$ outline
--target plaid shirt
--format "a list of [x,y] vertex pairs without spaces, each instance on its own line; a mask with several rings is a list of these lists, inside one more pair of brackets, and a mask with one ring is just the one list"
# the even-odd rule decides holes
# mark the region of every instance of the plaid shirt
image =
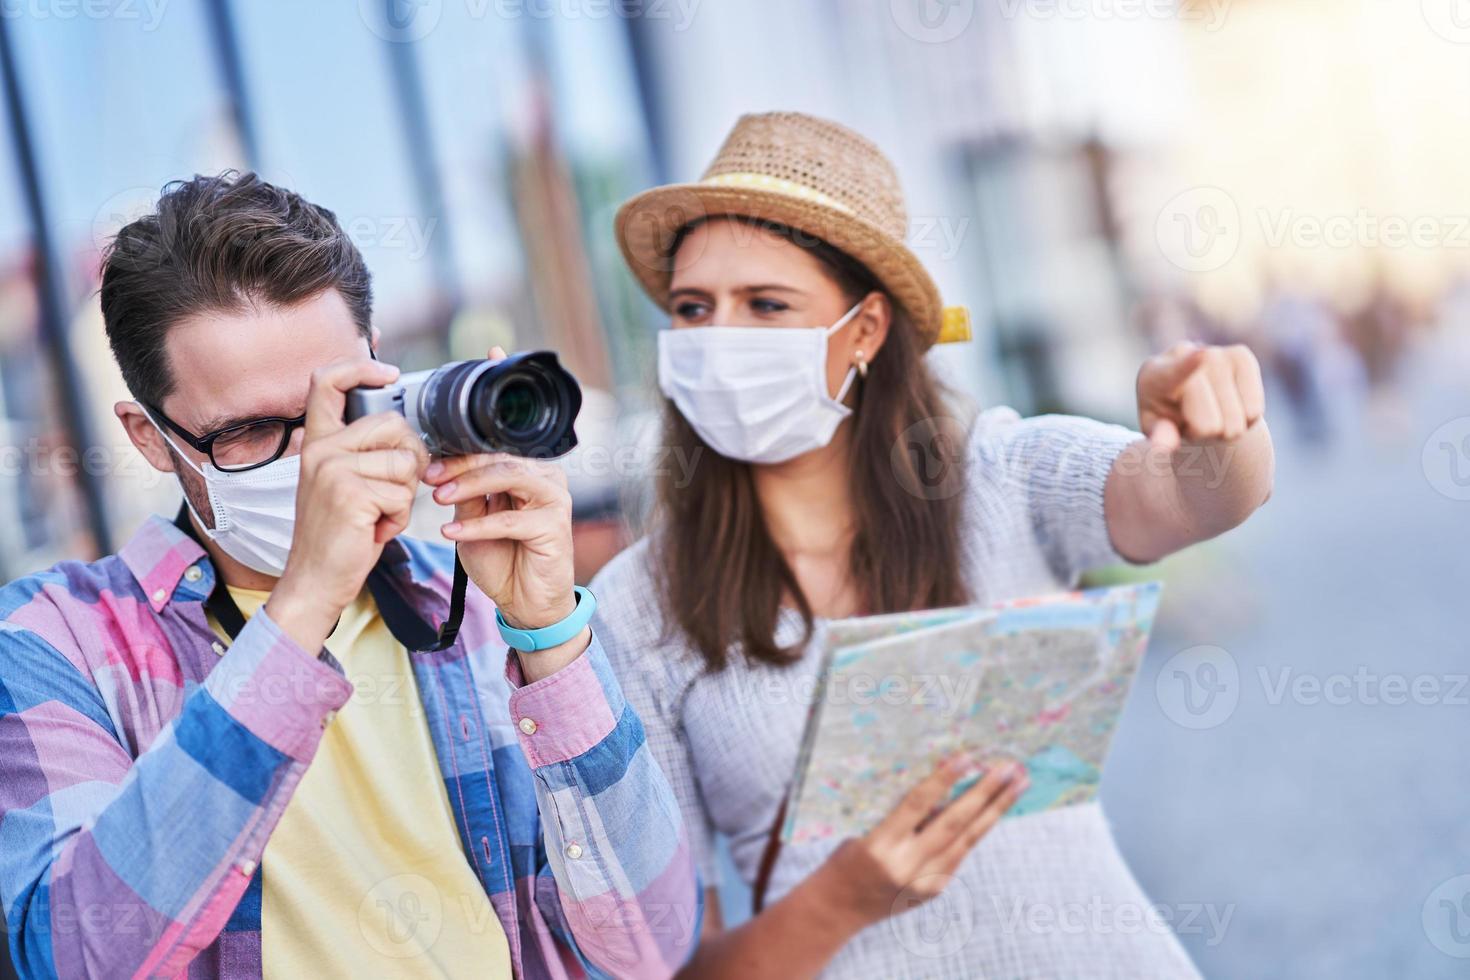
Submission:
[[[13,960],[22,976],[136,976],[247,977],[261,974],[261,858],[268,839],[316,750],[324,727],[353,692],[343,675],[298,646],[261,609],[227,648],[210,629],[203,605],[215,584],[215,571],[201,547],[167,520],[152,518],[120,553],[91,563],[65,562],[0,589],[0,892]],[[527,686],[494,627],[493,604],[471,587],[459,640],[447,651],[409,656],[463,849],[505,929],[516,975],[524,977],[666,976],[686,960],[699,932],[700,894],[679,807],[646,746],[640,719],[626,703],[596,637],[585,655],[551,677]],[[383,564],[393,591],[427,624],[446,617],[453,552],[445,546],[398,538],[385,549]]]

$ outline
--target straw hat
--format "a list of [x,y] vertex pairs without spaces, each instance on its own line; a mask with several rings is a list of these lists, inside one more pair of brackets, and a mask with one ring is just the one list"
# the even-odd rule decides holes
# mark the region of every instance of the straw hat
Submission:
[[864,264],[908,314],[925,345],[969,338],[968,317],[962,308],[943,309],[938,288],[917,257],[905,244],[909,221],[895,168],[874,143],[839,124],[799,113],[781,112],[741,117],[700,182],[664,186],[639,194],[624,204],[616,216],[615,231],[625,259],[647,293],[665,310],[675,261],[670,250],[680,229],[701,218],[732,214],[781,223],[832,245]]

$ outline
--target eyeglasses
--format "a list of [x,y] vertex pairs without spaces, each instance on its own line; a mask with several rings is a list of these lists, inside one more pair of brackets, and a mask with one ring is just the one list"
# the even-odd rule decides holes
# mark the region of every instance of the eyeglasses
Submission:
[[154,404],[144,403],[149,412],[197,451],[206,454],[217,469],[224,472],[243,472],[266,465],[280,458],[286,449],[293,431],[304,424],[306,415],[293,418],[271,417],[252,420],[224,427],[202,436],[196,436],[169,418]]

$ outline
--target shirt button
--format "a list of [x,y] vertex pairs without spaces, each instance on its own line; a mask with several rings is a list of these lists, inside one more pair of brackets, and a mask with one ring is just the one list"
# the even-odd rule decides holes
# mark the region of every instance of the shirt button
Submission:
[[167,597],[167,591],[161,588],[156,590],[152,594],[152,599],[156,602],[163,602]]
[[248,877],[253,875],[258,864],[252,860],[246,860],[239,863],[237,867],[240,872]]
[[519,723],[519,727],[522,732],[527,735],[534,735],[538,728],[537,723],[532,719],[528,717],[523,717]]
[[211,643],[211,648],[215,654],[222,657],[225,653],[227,649],[220,641],[216,640]]
[[184,576],[187,581],[191,582],[195,582],[202,578],[203,574],[201,569],[196,565],[192,565],[185,571]]
[[565,854],[567,858],[574,860],[578,859],[583,855],[583,850],[581,846],[574,842],[567,845],[565,849]]
[[330,725],[336,717],[337,713],[335,710],[329,710],[323,717],[322,722],[322,726],[324,729]]

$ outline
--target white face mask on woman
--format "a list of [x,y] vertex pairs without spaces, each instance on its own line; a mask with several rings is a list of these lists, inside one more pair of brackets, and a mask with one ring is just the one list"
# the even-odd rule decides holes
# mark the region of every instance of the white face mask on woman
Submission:
[[201,467],[188,458],[163,429],[154,422],[155,427],[175,451],[176,456],[203,478],[216,524],[213,528],[207,526],[185,494],[186,503],[203,532],[233,559],[262,574],[278,577],[284,572],[294,533],[295,506],[300,470],[300,455],[291,455],[245,472],[223,472],[209,462]]
[[659,386],[704,441],[720,455],[750,463],[777,464],[830,444],[837,427],[853,411],[842,403],[856,376],[856,367],[850,369],[835,399],[829,395],[827,385],[828,338],[846,326],[862,307],[860,302],[829,328],[715,326],[667,329],[659,334]]

